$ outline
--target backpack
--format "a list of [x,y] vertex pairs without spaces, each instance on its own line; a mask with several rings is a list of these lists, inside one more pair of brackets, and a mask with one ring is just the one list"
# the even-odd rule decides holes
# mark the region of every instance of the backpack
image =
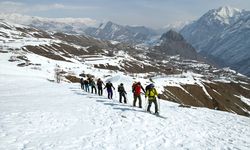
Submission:
[[118,88],[118,92],[122,93],[126,93],[125,88],[124,90],[124,86],[119,85]]
[[137,84],[134,86],[134,91],[133,89],[134,93],[134,94],[139,95],[140,95],[141,91],[141,85]]
[[84,84],[89,84],[88,80],[84,80]]
[[151,97],[155,97],[156,93],[156,92],[155,88],[152,88],[152,87],[148,89],[148,96]]
[[102,87],[102,83],[104,83],[100,80],[98,80],[97,83],[98,87]]
[[108,89],[112,89],[113,85],[112,83],[106,83],[106,86],[104,86]]

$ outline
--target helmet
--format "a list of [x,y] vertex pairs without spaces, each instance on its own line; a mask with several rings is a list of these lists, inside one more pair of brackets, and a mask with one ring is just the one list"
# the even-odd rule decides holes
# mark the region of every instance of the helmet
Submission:
[[122,86],[123,86],[123,83],[119,84]]

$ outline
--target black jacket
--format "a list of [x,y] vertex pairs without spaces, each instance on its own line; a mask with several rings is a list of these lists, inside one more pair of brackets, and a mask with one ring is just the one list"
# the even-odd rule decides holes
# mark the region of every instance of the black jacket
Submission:
[[121,93],[125,93],[126,95],[126,92],[124,88],[124,86],[119,85],[118,88],[118,92]]

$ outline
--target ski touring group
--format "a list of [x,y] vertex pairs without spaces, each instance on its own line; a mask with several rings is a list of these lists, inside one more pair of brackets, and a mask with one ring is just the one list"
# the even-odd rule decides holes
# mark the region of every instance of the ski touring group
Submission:
[[[145,95],[145,99],[147,102],[146,111],[150,113],[151,113],[150,109],[153,102],[155,107],[154,111],[155,110],[154,114],[159,115],[159,108],[157,100],[159,97],[158,93],[153,83],[150,84],[145,87],[145,90],[143,87],[140,82],[135,82],[132,84],[133,102],[133,106],[136,107],[137,100],[138,100],[139,106],[139,108],[142,108],[142,99],[141,95],[143,94]],[[109,99],[113,99],[113,95],[115,88],[111,82],[112,81],[108,81],[108,82],[104,84],[104,83],[99,77],[96,81],[93,79],[95,78],[90,76],[85,79],[82,78],[80,79],[81,89],[87,92],[97,94],[100,96],[103,96],[103,90],[105,89],[107,90],[108,98]],[[127,101],[127,93],[122,82],[118,85],[119,101],[120,103],[124,102],[126,105]]]

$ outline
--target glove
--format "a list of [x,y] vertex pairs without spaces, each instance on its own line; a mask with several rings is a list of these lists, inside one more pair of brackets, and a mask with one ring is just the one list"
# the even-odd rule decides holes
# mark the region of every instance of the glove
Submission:
[[160,98],[159,94],[158,96],[157,96],[159,100]]

